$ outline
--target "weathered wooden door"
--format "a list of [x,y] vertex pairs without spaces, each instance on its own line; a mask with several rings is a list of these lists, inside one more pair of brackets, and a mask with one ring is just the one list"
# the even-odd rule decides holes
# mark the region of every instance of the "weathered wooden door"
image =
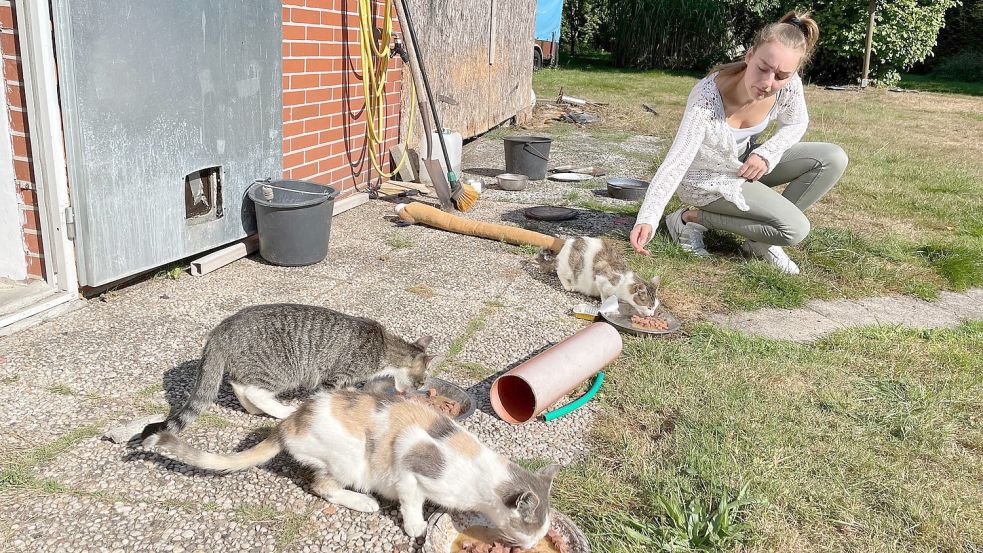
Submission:
[[532,74],[533,36],[536,12],[536,0],[408,0],[427,66],[434,94],[453,100],[438,102],[443,126],[462,133],[465,138],[480,134],[529,108],[532,94]]
[[254,218],[244,203],[245,190],[256,180],[281,175],[281,0],[246,0],[234,2],[207,0],[53,0],[53,19],[69,177],[75,221],[75,236],[80,282],[92,287],[135,274],[241,238],[254,228]]

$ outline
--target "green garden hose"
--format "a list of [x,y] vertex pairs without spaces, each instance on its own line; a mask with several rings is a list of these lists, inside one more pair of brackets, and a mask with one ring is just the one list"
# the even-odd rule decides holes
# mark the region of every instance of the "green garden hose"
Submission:
[[592,385],[589,390],[577,399],[557,409],[544,413],[544,420],[550,421],[568,414],[586,404],[599,390],[604,380],[604,372],[598,372],[595,377]]

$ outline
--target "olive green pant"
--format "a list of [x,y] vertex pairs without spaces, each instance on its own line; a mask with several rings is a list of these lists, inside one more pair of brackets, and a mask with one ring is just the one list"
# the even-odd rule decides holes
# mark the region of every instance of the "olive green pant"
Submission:
[[[794,145],[788,149],[774,169],[756,181],[747,181],[742,186],[742,192],[750,211],[743,211],[725,199],[719,199],[698,209],[697,222],[710,229],[731,232],[752,240],[772,245],[787,246],[794,245],[802,241],[810,232],[810,224],[803,211],[824,196],[842,176],[848,163],[847,155],[838,145],[827,143],[805,142]],[[788,184],[782,194],[772,189],[783,184]],[[750,148],[742,157],[742,161],[752,152]]]

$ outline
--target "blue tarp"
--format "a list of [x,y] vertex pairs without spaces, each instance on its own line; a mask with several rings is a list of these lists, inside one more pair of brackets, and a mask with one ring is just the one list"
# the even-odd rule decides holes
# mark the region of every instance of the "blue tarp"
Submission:
[[535,39],[548,41],[554,38],[559,44],[563,0],[537,0]]

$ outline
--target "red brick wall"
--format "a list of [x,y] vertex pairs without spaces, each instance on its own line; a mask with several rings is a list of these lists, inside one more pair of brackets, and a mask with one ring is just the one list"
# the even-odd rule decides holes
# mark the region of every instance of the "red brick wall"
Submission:
[[[17,180],[33,184],[35,183],[31,162],[31,150],[24,95],[22,71],[19,48],[17,40],[16,19],[10,0],[0,0],[0,50],[3,62],[3,77],[8,105],[15,175]],[[22,190],[17,183],[22,219],[25,223],[23,228],[29,278],[43,278],[44,274],[43,251],[41,243],[37,197],[34,190]],[[9,184],[1,183],[4,187]]]
[[[359,40],[358,2],[354,0],[283,0],[283,178],[308,180],[337,187],[344,195],[360,189],[379,176],[369,161]],[[402,64],[398,57],[390,61],[386,89],[385,145],[378,150],[385,169],[389,169],[388,148],[398,142]],[[376,19],[376,27],[383,26],[380,14]],[[376,1],[377,12],[381,13],[381,2]]]

